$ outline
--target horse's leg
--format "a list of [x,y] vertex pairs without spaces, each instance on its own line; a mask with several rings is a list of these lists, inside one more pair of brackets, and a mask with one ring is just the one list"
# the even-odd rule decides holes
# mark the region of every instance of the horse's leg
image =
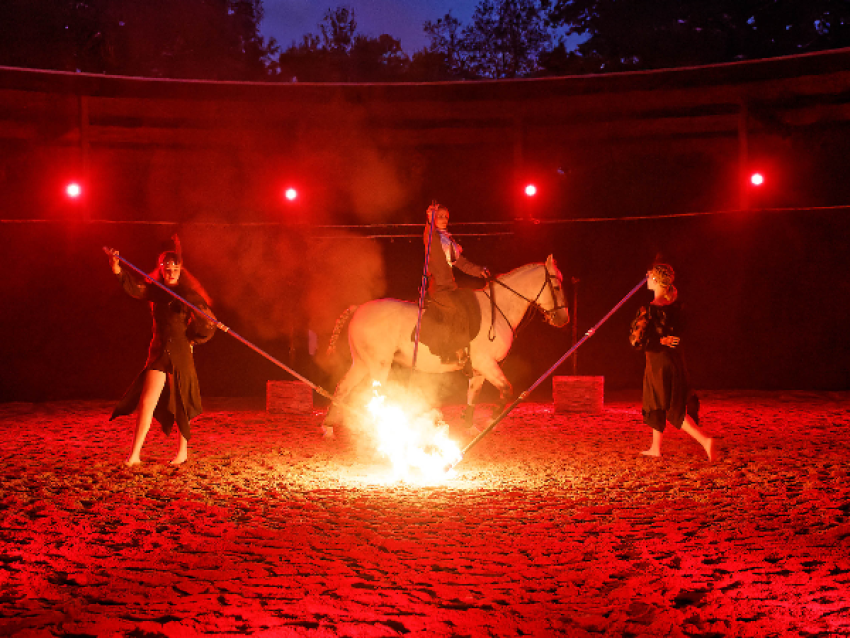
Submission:
[[382,387],[386,386],[392,364],[391,358],[389,361],[385,360],[373,361],[369,367],[369,373],[373,381],[376,381],[380,383]]
[[473,375],[469,380],[467,396],[467,404],[463,410],[462,417],[465,425],[469,428],[474,428],[473,424],[474,408],[483,386],[485,379],[483,375],[479,372],[474,370]]
[[509,403],[512,397],[513,393],[512,385],[505,376],[497,361],[490,359],[475,361],[476,371],[499,390],[500,398],[495,414],[500,413],[505,406]]
[[339,401],[344,401],[363,380],[369,374],[369,366],[363,361],[359,359],[353,361],[352,366],[340,382],[337,387],[334,394],[335,398]]
[[341,405],[354,389],[365,377],[369,371],[368,365],[361,359],[355,357],[351,367],[339,383],[334,393],[334,403],[332,403],[322,424],[322,430],[326,439],[334,437],[333,426],[341,424],[344,418],[342,413],[344,409]]

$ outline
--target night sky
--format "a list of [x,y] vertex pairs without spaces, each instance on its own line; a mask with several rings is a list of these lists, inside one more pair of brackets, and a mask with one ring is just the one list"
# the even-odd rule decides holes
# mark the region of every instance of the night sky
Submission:
[[262,35],[275,38],[284,50],[294,42],[300,42],[303,34],[319,32],[318,25],[327,10],[339,6],[346,6],[353,9],[359,33],[371,36],[378,36],[386,33],[400,40],[405,51],[409,55],[427,46],[428,40],[422,29],[423,24],[428,20],[435,21],[450,11],[463,25],[467,25],[479,0],[357,0],[349,2],[334,0],[266,0],[264,4],[265,16],[260,26]]

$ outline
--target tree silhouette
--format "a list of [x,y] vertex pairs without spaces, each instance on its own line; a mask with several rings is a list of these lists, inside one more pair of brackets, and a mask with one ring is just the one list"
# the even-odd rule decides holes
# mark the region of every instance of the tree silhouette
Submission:
[[546,23],[546,11],[549,6],[548,0],[481,0],[474,11],[471,24],[461,29],[461,23],[449,13],[435,22],[425,22],[424,29],[430,40],[428,51],[418,55],[424,60],[426,53],[432,55],[432,64],[443,63],[442,73],[451,78],[512,78],[533,75],[540,71],[539,57],[545,52],[553,39],[552,31]]
[[469,79],[474,77],[467,64],[468,57],[462,32],[462,26],[459,20],[449,12],[434,22],[426,21],[423,28],[429,39],[430,43],[427,49],[415,53],[411,61],[409,72],[412,77],[419,80],[428,80],[432,81],[456,79]]
[[539,69],[538,56],[552,40],[551,32],[545,23],[544,9],[548,3],[538,0],[482,0],[477,6],[472,18],[472,24],[465,28],[463,32],[465,46],[471,71],[480,78],[513,78],[531,75]]
[[327,10],[319,27],[319,34],[306,34],[300,43],[292,46],[278,56],[277,65],[280,70],[281,79],[288,81],[315,82],[385,82],[402,80],[407,71],[409,60],[402,50],[400,41],[385,34],[376,38],[357,33],[357,25],[354,12],[345,6]]
[[269,55],[276,52],[276,43],[259,36],[258,25],[263,15],[262,0],[144,0],[4,0],[0,5],[0,64],[36,68],[156,77],[212,79],[262,79],[267,77]]
[[850,45],[850,4],[845,0],[787,0],[767,2],[760,0],[557,0],[549,14],[552,22],[567,26],[572,33],[588,36],[587,40],[579,45],[575,55],[549,58],[549,67],[580,68],[587,72],[658,68],[706,64],[789,55]]
[[[275,40],[259,36],[264,0],[1,0],[0,5],[0,65],[135,76],[224,80],[265,80],[335,82],[439,81],[607,72],[707,64],[771,57],[850,46],[850,0],[479,0],[469,25],[464,25],[450,13],[422,25],[430,45],[408,58],[397,39],[387,34],[375,38],[358,33],[354,11],[344,6],[327,10],[315,34],[306,34],[301,42],[281,52]],[[574,51],[555,37],[557,27],[586,38]]]
[[350,54],[355,38],[357,25],[353,10],[341,5],[335,9],[328,9],[319,25],[322,47],[328,51],[346,54]]
[[80,65],[79,42],[85,43],[86,38],[83,29],[82,11],[78,9],[77,4],[66,0],[6,0],[0,4],[0,64],[8,66],[75,71]]

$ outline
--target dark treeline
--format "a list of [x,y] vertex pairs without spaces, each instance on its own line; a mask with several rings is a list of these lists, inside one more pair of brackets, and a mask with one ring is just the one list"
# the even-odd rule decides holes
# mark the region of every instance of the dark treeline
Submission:
[[271,59],[275,52],[274,43],[266,42],[257,32],[262,16],[262,0],[123,0],[3,0],[0,4],[0,65],[68,71],[165,78],[227,80],[263,80],[268,78]]
[[263,17],[263,0],[4,0],[0,5],[0,65],[68,71],[151,77],[254,81],[349,82],[437,81],[547,76],[665,68],[765,58],[850,46],[850,3],[846,0],[593,0],[480,0],[468,25],[449,14],[422,25],[431,44],[410,56],[403,51],[401,42],[388,33],[375,38],[358,33],[355,13],[347,7],[328,8],[318,28],[284,50],[273,38],[262,38],[258,30]]

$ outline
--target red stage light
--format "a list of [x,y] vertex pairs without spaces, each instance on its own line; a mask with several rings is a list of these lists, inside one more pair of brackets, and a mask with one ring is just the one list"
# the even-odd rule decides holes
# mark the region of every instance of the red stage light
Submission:
[[297,195],[297,191],[293,188],[287,188],[284,193],[285,198],[290,201],[294,201],[296,199]]
[[750,175],[750,181],[752,185],[757,186],[761,186],[764,182],[764,178],[763,174],[757,172]]
[[79,197],[82,193],[82,189],[79,183],[71,182],[66,187],[65,191],[67,196],[74,199]]
[[530,197],[536,195],[537,191],[537,187],[533,184],[528,184],[525,188],[525,194]]

